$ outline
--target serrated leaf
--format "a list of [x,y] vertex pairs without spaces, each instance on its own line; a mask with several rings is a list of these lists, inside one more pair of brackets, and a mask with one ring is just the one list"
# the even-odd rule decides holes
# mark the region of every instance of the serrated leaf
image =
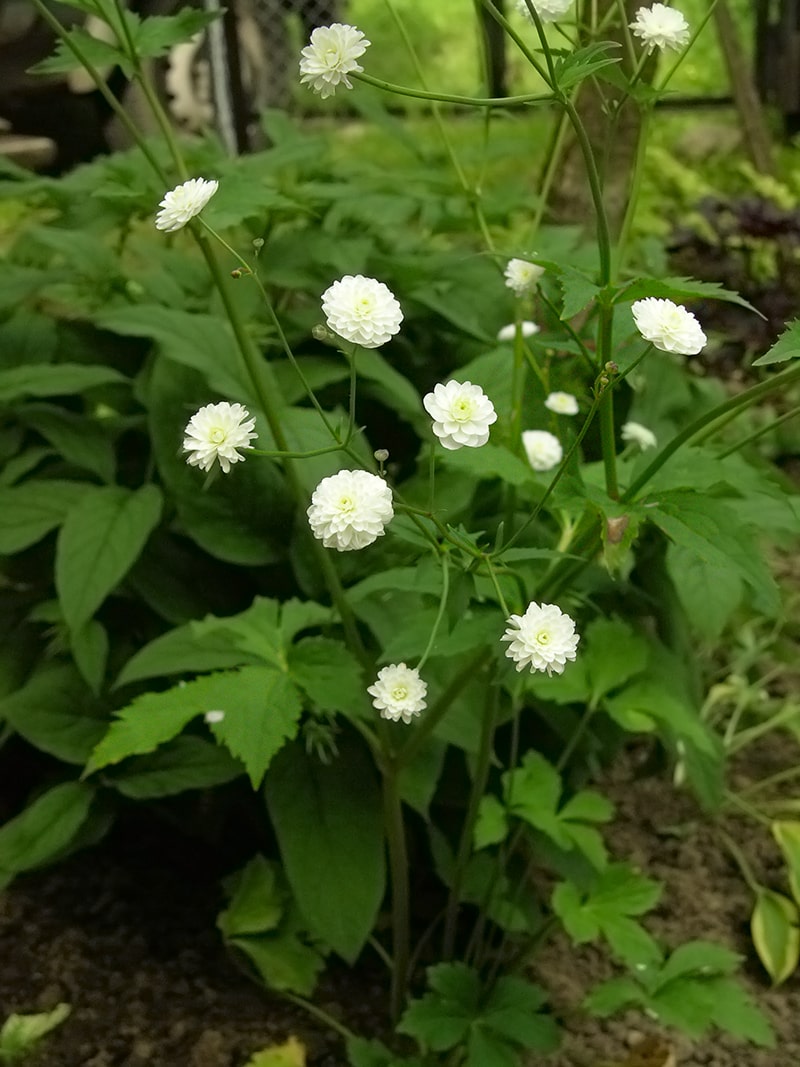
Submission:
[[582,656],[592,689],[592,700],[596,703],[609,692],[620,687],[645,670],[648,659],[648,642],[623,620],[609,617],[595,619],[587,626],[585,634],[586,648],[582,650]]
[[371,713],[360,664],[343,642],[323,637],[307,637],[291,647],[288,654],[288,666],[290,675],[298,686],[322,709],[341,712],[351,718],[361,718]]
[[611,1015],[631,1004],[640,1004],[647,1000],[646,993],[632,977],[622,977],[603,982],[593,988],[584,1000],[583,1005],[590,1013],[602,1017]]
[[621,61],[621,56],[611,54],[613,50],[621,48],[618,42],[608,41],[599,41],[575,50],[556,62],[556,83],[561,91],[565,91],[573,87],[588,77],[607,67],[617,64]]
[[41,397],[74,395],[102,385],[117,384],[129,385],[131,381],[110,367],[79,364],[62,363],[53,365],[28,365],[0,371],[0,403],[9,404],[29,396]]
[[715,1025],[736,1037],[748,1040],[762,1047],[774,1048],[776,1044],[775,1034],[768,1020],[759,1007],[736,981],[729,978],[719,978],[712,981],[712,1020]]
[[174,737],[194,718],[211,711],[225,711],[224,719],[211,727],[214,733],[245,765],[254,785],[258,784],[272,757],[295,732],[302,707],[299,695],[285,675],[265,666],[249,666],[241,669],[207,675],[160,693],[143,694],[117,714],[117,718],[92,755],[87,768],[89,773],[132,756],[151,752]]
[[339,742],[337,757],[325,766],[297,744],[286,747],[275,760],[265,781],[264,794],[280,847],[285,872],[295,898],[310,931],[351,963],[358,955],[374,926],[376,913],[383,897],[385,881],[384,840],[380,796],[371,759],[359,743],[346,737]]
[[410,1003],[397,1027],[398,1031],[414,1037],[422,1044],[435,1051],[444,1051],[453,1047],[465,1037],[477,1012],[480,993],[480,981],[476,973],[463,963],[434,965],[427,970],[430,992]]
[[113,591],[137,559],[161,515],[162,499],[160,491],[154,485],[147,485],[134,492],[118,487],[103,487],[87,492],[68,514],[60,531],[56,549],[55,582],[66,623],[72,631],[77,631],[87,622],[109,594]]
[[239,648],[234,635],[222,629],[199,632],[195,624],[190,623],[163,634],[139,650],[127,663],[118,676],[113,688],[117,688],[145,679],[176,674],[205,672],[244,665],[250,657]]
[[760,959],[775,985],[779,985],[794,973],[800,959],[800,931],[798,927],[799,914],[797,906],[788,898],[776,892],[761,887],[757,895],[755,905],[751,918],[751,935]]
[[166,54],[172,45],[189,40],[199,33],[221,16],[222,11],[206,11],[186,7],[169,16],[154,15],[143,18],[136,28],[133,37],[133,46],[138,56],[155,58]]
[[[29,73],[44,75],[63,73],[78,69],[83,69],[84,59],[97,68],[121,66],[126,69],[130,69],[124,53],[118,48],[91,35],[79,27],[73,27],[64,34],[64,39],[57,42],[54,54],[29,68]],[[69,46],[70,43],[78,49],[83,58],[79,60]]]
[[85,483],[39,479],[34,479],[21,485],[10,487],[0,487],[0,555],[11,555],[36,543],[61,524],[68,513],[92,487]]
[[492,795],[485,795],[481,800],[474,832],[474,849],[481,849],[504,840],[508,833],[508,824],[506,811],[498,798]]
[[672,277],[663,279],[644,278],[625,287],[619,299],[627,302],[649,297],[667,298],[679,303],[685,300],[700,299],[713,299],[737,304],[759,315],[759,311],[737,293],[723,288],[719,283],[698,281],[688,278]]
[[519,1067],[519,1055],[511,1044],[492,1032],[475,1025],[470,1028],[467,1043],[466,1067]]
[[683,944],[673,951],[660,971],[655,989],[670,981],[686,975],[727,975],[733,973],[742,961],[742,956],[719,944],[699,940]]
[[30,1014],[10,1014],[0,1030],[0,1061],[13,1062],[31,1054],[38,1043],[49,1033],[64,1022],[69,1016],[72,1010],[69,1004],[61,1003],[49,1012]]
[[223,748],[195,736],[181,736],[166,744],[153,753],[130,760],[117,771],[105,777],[104,781],[129,799],[150,799],[176,795],[189,790],[210,788],[230,781],[244,774],[244,766]]
[[561,314],[561,320],[568,320],[581,311],[593,300],[599,291],[599,287],[582,273],[570,268],[565,268],[558,279],[563,298]]
[[783,362],[796,358],[800,355],[800,320],[796,319],[788,323],[784,332],[770,349],[754,361],[752,366],[760,366]]

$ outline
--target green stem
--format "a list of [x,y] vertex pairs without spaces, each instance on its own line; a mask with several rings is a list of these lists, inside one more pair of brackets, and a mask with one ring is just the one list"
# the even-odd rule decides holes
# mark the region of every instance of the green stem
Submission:
[[575,107],[568,98],[564,98],[563,105],[568,115],[582,153],[591,195],[595,210],[596,236],[600,261],[599,279],[601,288],[608,285],[611,279],[611,244],[608,220],[603,199],[602,189],[590,141]]
[[760,792],[794,779],[800,777],[800,766],[794,766],[767,777],[748,786],[741,790],[741,796],[745,797],[757,792]]
[[299,1007],[338,1034],[347,1041],[355,1040],[356,1034],[324,1010],[302,996],[283,990],[280,994],[283,998]]
[[481,800],[486,789],[491,761],[496,722],[498,714],[500,694],[497,685],[491,685],[490,705],[483,717],[480,744],[472,786],[455,862],[445,915],[443,939],[443,958],[446,962],[452,958],[454,951],[461,894],[467,866],[473,847],[473,835]]
[[417,665],[417,670],[421,671],[430,654],[435,642],[446,609],[449,592],[449,553],[445,550],[441,555],[442,579],[442,590],[437,615],[426,647]]
[[734,806],[737,807],[752,819],[762,825],[769,827],[771,826],[772,820],[752,804],[729,790],[726,790],[724,799]]
[[580,354],[586,364],[587,368],[594,376],[596,373],[596,362],[589,349],[571,325],[567,320],[562,320],[556,307],[543,291],[539,290],[539,297],[558,322],[566,331],[579,348]]
[[596,705],[591,701],[585,708],[576,728],[573,732],[567,744],[561,754],[556,764],[556,770],[560,773],[564,770],[578,745],[585,735],[587,730],[596,711]]
[[507,97],[491,98],[471,97],[452,94],[432,92],[391,83],[375,77],[364,72],[360,73],[352,72],[350,76],[360,81],[392,94],[413,98],[483,108],[491,108],[533,103],[552,103],[552,94],[526,94]]
[[390,1001],[391,1017],[396,1022],[401,1014],[406,994],[410,951],[409,869],[402,806],[398,785],[398,764],[391,760],[385,765],[383,779],[384,815],[390,863],[393,943],[393,962]]
[[619,276],[624,266],[627,249],[640,196],[645,167],[649,125],[652,113],[652,106],[647,106],[641,112],[636,153],[626,208],[617,243],[616,252],[615,276]]
[[747,885],[756,897],[760,893],[761,887],[756,878],[749,863],[736,842],[727,832],[718,827],[718,832],[721,840],[732,856],[737,864]]
[[533,241],[541,225],[550,195],[551,189],[560,165],[566,139],[566,134],[569,127],[569,122],[567,114],[563,111],[557,116],[555,130],[546,155],[546,165],[538,192],[538,200],[533,220],[531,226],[531,240]]
[[[736,736],[732,730],[730,739],[726,738],[729,742],[727,746],[731,753],[735,753],[754,741],[788,722],[800,718],[800,705],[790,703],[767,720],[743,731]],[[738,718],[734,726],[738,725]]]
[[492,583],[494,587],[497,598],[503,612],[505,620],[509,618],[511,614],[500,586],[496,572],[489,556],[485,556],[484,561]]
[[633,500],[638,492],[642,489],[671,457],[676,451],[716,420],[733,412],[743,410],[770,393],[782,389],[800,376],[800,365],[795,365],[782,372],[751,388],[744,393],[730,398],[691,423],[675,436],[626,490],[621,499],[624,503]]
[[800,407],[795,407],[770,423],[756,430],[722,452],[717,454],[717,459],[724,459],[752,443],[768,433],[771,432],[784,423],[796,417],[800,412]]

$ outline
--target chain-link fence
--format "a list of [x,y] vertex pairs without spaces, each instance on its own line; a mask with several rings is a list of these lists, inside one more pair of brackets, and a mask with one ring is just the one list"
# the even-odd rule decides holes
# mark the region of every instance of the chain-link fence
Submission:
[[292,85],[297,81],[298,48],[301,42],[305,43],[314,29],[344,19],[346,0],[244,0],[244,5],[254,20],[260,33],[264,55],[266,79],[263,89],[264,105],[286,107],[291,101]]

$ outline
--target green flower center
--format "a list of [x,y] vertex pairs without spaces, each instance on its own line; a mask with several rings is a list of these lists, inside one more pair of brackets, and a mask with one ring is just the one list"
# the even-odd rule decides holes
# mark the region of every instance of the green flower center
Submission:
[[343,494],[339,499],[338,504],[338,508],[341,513],[348,514],[354,510],[355,505],[353,499],[348,494]]
[[549,631],[543,629],[538,632],[535,636],[535,640],[538,645],[544,646],[550,643],[551,637]]
[[474,406],[472,400],[466,397],[460,397],[454,403],[452,409],[452,416],[455,421],[460,422],[468,421],[473,417],[474,411]]
[[391,691],[392,700],[399,702],[405,700],[408,696],[408,690],[406,686],[401,684],[396,684]]
[[213,427],[209,433],[208,438],[211,443],[218,446],[224,442],[226,438],[226,431],[221,427]]

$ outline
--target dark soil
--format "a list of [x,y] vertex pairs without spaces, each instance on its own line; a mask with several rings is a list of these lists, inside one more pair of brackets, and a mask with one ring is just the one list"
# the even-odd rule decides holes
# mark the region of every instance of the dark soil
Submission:
[[[210,872],[202,846],[149,827],[120,826],[110,842],[47,871],[21,879],[0,897],[0,1020],[12,1011],[29,1012],[47,1009],[64,1000],[73,1006],[71,1018],[50,1037],[35,1060],[36,1067],[242,1067],[255,1051],[295,1034],[305,1044],[313,1067],[334,1067],[346,1062],[340,1042],[288,1003],[262,993],[233,963],[222,947],[213,923],[222,903],[215,872]],[[620,814],[610,833],[612,850],[666,883],[663,901],[648,923],[652,932],[671,947],[696,936],[721,941],[747,957],[743,978],[769,1015],[779,1035],[777,1050],[759,1050],[716,1034],[693,1046],[677,1035],[664,1035],[655,1022],[633,1012],[608,1022],[587,1019],[575,1009],[592,983],[613,973],[605,955],[591,947],[576,954],[565,942],[553,941],[537,959],[537,978],[551,991],[553,1007],[569,1030],[561,1052],[547,1059],[547,1067],[592,1067],[624,1060],[635,1043],[648,1033],[667,1037],[681,1067],[792,1067],[800,1063],[800,979],[773,991],[752,952],[747,928],[752,901],[737,869],[689,798],[676,792],[661,778],[636,776],[635,760],[628,760],[610,779],[607,785]],[[319,1000],[322,1007],[364,1033],[381,1027],[382,979],[351,974],[342,972],[327,979]],[[738,825],[732,828],[759,876],[767,885],[783,888],[778,854],[768,832]],[[651,1067],[667,1067],[662,1057]]]

